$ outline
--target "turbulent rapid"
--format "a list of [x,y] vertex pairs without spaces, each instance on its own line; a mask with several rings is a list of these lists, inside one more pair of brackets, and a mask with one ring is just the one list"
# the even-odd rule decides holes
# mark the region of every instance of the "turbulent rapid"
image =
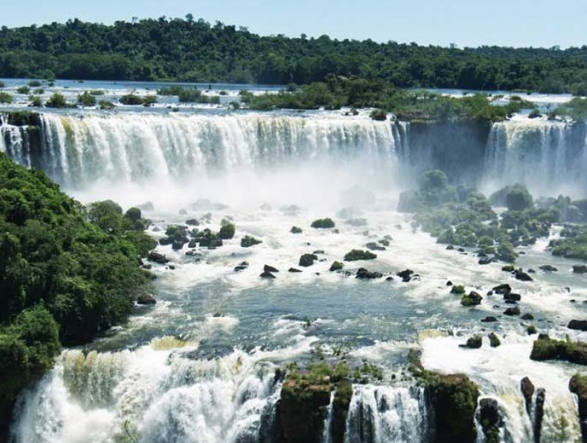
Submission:
[[[110,198],[127,206],[140,205],[152,222],[148,232],[160,240],[168,225],[196,218],[200,228],[217,229],[225,219],[234,222],[238,233],[217,249],[199,247],[190,254],[163,244],[156,249],[171,261],[166,265],[154,265],[156,306],[139,306],[130,320],[84,348],[64,350],[51,373],[21,396],[11,434],[16,442],[282,442],[284,368],[313,361],[328,361],[342,356],[352,369],[376,365],[383,373],[354,379],[344,423],[337,422],[335,390],[323,400],[319,442],[349,442],[432,442],[438,425],[428,393],[409,375],[408,351],[418,349],[424,368],[443,374],[463,373],[479,386],[480,399],[495,399],[502,420],[498,440],[508,442],[544,441],[582,441],[576,398],[568,389],[569,378],[581,369],[576,363],[530,361],[533,338],[525,333],[530,322],[552,337],[585,340],[585,332],[565,328],[571,319],[586,318],[587,276],[570,272],[573,260],[546,255],[546,240],[524,248],[517,264],[536,269],[545,262],[558,267],[560,273],[537,272],[533,281],[521,282],[502,272],[499,262],[480,266],[471,250],[450,251],[411,224],[411,216],[396,212],[398,192],[413,184],[417,172],[439,166],[438,158],[455,158],[451,168],[463,171],[463,184],[491,190],[520,181],[540,195],[570,194],[584,197],[587,186],[587,135],[586,126],[521,117],[479,129],[481,136],[469,137],[460,126],[438,124],[432,129],[409,123],[370,120],[366,115],[346,116],[339,112],[271,113],[208,111],[196,112],[40,113],[39,134],[0,118],[0,150],[22,165],[42,169],[82,202]],[[484,293],[505,280],[522,296],[522,313],[531,313],[535,321],[503,316],[493,324],[479,321],[507,306],[496,295],[472,309],[463,308],[447,286],[447,279]],[[353,249],[386,239],[368,269],[393,278],[364,281],[329,271],[331,264]],[[544,394],[540,426],[526,408],[519,381],[527,376]],[[312,220],[328,216],[337,221],[335,230],[311,229]],[[458,347],[474,332],[485,336],[480,349]],[[478,441],[484,441],[480,405],[474,414]],[[490,347],[485,337],[493,331],[503,338],[500,348]],[[317,256],[311,267],[301,268],[298,259],[307,252]],[[246,235],[261,239],[262,243],[245,249],[239,244]],[[408,268],[419,276],[405,283],[395,274]],[[265,265],[276,268],[274,280],[260,279]],[[349,262],[344,269],[355,272],[360,265]],[[302,234],[291,234],[291,226],[301,227]],[[536,409],[536,392],[530,408]]]

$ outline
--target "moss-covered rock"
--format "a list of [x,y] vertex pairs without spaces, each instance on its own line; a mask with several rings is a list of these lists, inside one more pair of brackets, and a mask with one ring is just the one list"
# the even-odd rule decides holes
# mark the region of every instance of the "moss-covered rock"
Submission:
[[302,229],[296,226],[292,226],[291,230],[290,228],[290,233],[295,234],[299,234],[303,232]]
[[549,338],[547,335],[540,334],[537,340],[535,340],[533,346],[530,357],[533,360],[543,361],[544,360],[561,360],[583,365],[587,365],[587,343],[557,340]]
[[344,265],[342,262],[334,261],[331,266],[330,265],[329,271],[333,272],[338,271],[343,269]]
[[334,221],[330,218],[324,218],[322,219],[318,219],[313,221],[311,225],[312,228],[321,229],[327,229],[336,227]]
[[241,240],[240,246],[246,248],[251,247],[261,243],[263,242],[251,236],[245,235]]
[[569,386],[569,390],[573,393],[577,395],[578,399],[578,410],[580,422],[583,441],[587,441],[587,375],[581,374],[576,374],[570,379]]
[[356,249],[354,249],[350,251],[344,256],[344,261],[371,260],[377,258],[377,255],[369,251],[360,250]]
[[313,254],[304,254],[300,257],[298,265],[304,267],[308,267],[313,265],[314,261],[318,259],[317,255]]
[[493,347],[497,347],[501,345],[501,342],[498,336],[493,332],[492,332],[488,335],[490,342],[490,346]]
[[226,223],[223,223],[218,233],[218,237],[221,239],[225,239],[225,240],[234,238],[235,232],[235,226],[234,224],[229,222],[224,222]]
[[462,305],[466,307],[476,306],[480,304],[482,300],[482,296],[478,293],[474,291],[472,291],[467,295],[463,295],[462,299],[461,300],[461,305]]

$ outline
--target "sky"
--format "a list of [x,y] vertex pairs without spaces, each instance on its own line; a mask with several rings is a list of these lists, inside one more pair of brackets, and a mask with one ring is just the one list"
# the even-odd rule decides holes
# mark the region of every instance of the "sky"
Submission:
[[279,34],[298,36],[303,33],[310,37],[326,34],[339,39],[371,39],[380,42],[392,41],[447,46],[453,42],[460,47],[487,45],[549,47],[558,45],[562,48],[587,45],[587,0],[321,0],[52,0],[28,0],[20,2],[13,0],[0,0],[0,26],[14,27],[65,21],[70,18],[109,24],[117,20],[129,20],[133,18],[182,17],[189,13],[213,23],[218,20],[226,24],[247,27],[250,31],[263,35]]

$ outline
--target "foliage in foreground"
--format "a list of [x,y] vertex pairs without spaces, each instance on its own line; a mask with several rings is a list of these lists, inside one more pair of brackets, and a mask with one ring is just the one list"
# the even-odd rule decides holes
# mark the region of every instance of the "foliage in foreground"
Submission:
[[139,257],[156,245],[143,231],[145,224],[136,209],[130,210],[124,216],[121,208],[113,202],[101,202],[90,206],[88,210],[66,195],[40,171],[26,169],[11,162],[5,155],[0,154],[0,378],[3,382],[0,386],[1,395],[0,416],[4,416],[11,401],[21,388],[52,365],[53,357],[59,352],[60,344],[73,345],[88,342],[99,332],[126,319],[138,294],[147,289],[151,276],[139,268]]

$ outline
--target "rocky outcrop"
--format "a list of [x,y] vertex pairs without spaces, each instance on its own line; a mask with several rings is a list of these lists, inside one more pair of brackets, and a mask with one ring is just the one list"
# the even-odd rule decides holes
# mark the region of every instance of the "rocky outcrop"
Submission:
[[381,278],[383,277],[382,273],[378,272],[371,272],[364,268],[360,268],[357,272],[356,274],[356,278],[359,279],[376,279]]
[[371,260],[377,258],[377,255],[370,252],[361,250],[354,249],[350,251],[344,256],[344,261]]
[[318,259],[317,255],[313,254],[304,254],[300,257],[298,265],[304,267],[308,267],[313,265],[314,261]]
[[576,374],[570,379],[569,386],[569,390],[573,393],[577,395],[578,399],[578,410],[583,441],[587,441],[587,375]]
[[583,365],[587,365],[587,343],[579,342],[566,341],[551,339],[546,335],[540,334],[537,340],[535,340],[533,346],[530,357],[533,360],[543,361],[544,360],[560,360]]
[[479,403],[479,418],[485,438],[485,443],[498,443],[500,440],[500,429],[504,424],[503,418],[497,400],[490,398],[482,398]]
[[531,416],[532,405],[532,401],[535,390],[534,385],[528,377],[524,377],[520,383],[520,387],[524,400],[527,413]]
[[570,329],[583,331],[587,331],[587,320],[571,320],[568,325],[569,330]]

